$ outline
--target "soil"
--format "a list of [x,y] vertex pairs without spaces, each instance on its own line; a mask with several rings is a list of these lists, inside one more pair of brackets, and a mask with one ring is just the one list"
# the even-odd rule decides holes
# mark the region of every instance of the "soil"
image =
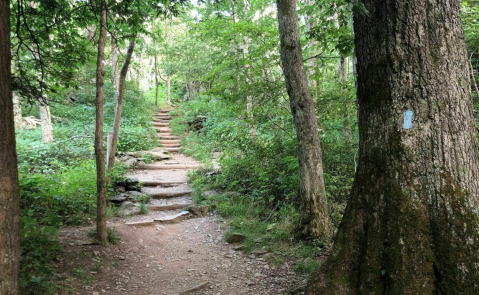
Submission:
[[[62,290],[58,294],[136,294],[141,295],[210,294],[223,295],[246,294],[301,294],[301,290],[291,291],[306,283],[304,275],[293,272],[291,262],[276,264],[271,261],[272,253],[254,255],[242,253],[240,245],[225,243],[224,234],[227,229],[226,222],[215,212],[209,212],[206,216],[189,218],[172,224],[163,224],[157,223],[141,226],[127,225],[131,221],[139,222],[177,214],[183,210],[151,211],[146,215],[139,215],[131,217],[114,218],[107,223],[121,239],[117,244],[106,247],[99,246],[87,235],[94,227],[63,228],[58,235],[63,246],[62,257],[58,265],[58,272],[61,278]],[[187,183],[187,169],[173,170],[133,170],[130,175],[141,180],[180,181],[185,183],[171,188],[144,188],[144,192],[177,191],[192,190]],[[158,205],[193,202],[190,195],[152,201],[152,205]],[[184,164],[198,164],[195,160],[174,152],[172,162]]]

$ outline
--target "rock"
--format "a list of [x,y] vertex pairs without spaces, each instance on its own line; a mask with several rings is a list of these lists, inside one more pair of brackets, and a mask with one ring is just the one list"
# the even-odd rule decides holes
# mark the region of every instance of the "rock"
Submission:
[[209,207],[207,206],[190,206],[188,209],[189,212],[195,216],[205,216],[208,212]]
[[245,249],[245,246],[244,245],[240,245],[240,246],[234,248],[233,250],[236,251],[241,251]]
[[221,174],[221,172],[219,171],[213,171],[203,174],[206,175],[204,176],[210,178],[214,177],[219,174]]
[[135,158],[131,158],[124,162],[124,163],[127,167],[127,168],[131,169],[129,168],[134,168],[137,164],[137,160]]
[[218,192],[214,190],[209,190],[211,191],[205,191],[201,193],[201,197],[207,198],[208,197],[214,197],[218,195],[219,194]]
[[255,283],[251,281],[247,281],[246,284],[249,286],[251,286],[255,284]]
[[125,187],[120,186],[120,187],[115,188],[115,192],[116,191],[120,193],[125,193],[126,191]]
[[109,201],[115,203],[121,203],[129,199],[129,195],[125,193],[120,193],[122,194],[115,195],[111,197],[110,197]]
[[127,201],[125,201],[121,203],[120,208],[124,213],[126,215],[132,215],[139,214],[140,212],[140,205],[138,204]]
[[118,259],[121,260],[125,260],[125,256],[118,256]]
[[268,253],[268,251],[266,249],[257,249],[259,250],[255,250],[250,253],[258,256],[260,256]]
[[237,192],[233,192],[235,191],[231,192],[226,192],[222,194],[224,197],[231,198],[237,197],[241,196],[241,193]]
[[246,237],[242,234],[238,233],[235,233],[231,235],[227,240],[228,243],[239,243],[244,241]]
[[274,258],[274,254],[272,253],[267,253],[263,255],[263,258],[267,260]]
[[301,294],[306,291],[306,285],[302,285],[300,286],[295,288],[288,294],[293,295]]

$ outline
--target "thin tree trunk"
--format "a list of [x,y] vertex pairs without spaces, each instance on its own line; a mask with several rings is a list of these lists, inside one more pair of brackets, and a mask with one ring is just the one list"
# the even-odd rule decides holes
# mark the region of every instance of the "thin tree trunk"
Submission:
[[121,117],[122,107],[125,88],[125,83],[126,77],[133,53],[135,44],[136,37],[133,37],[128,47],[126,56],[120,72],[119,91],[115,113],[114,123],[113,128],[113,133],[111,143],[110,152],[108,160],[108,172],[111,172],[114,166],[115,162],[115,157],[117,146],[119,134],[120,121]]
[[355,16],[354,24],[358,79],[359,127],[359,162],[350,198],[330,255],[319,271],[313,273],[306,294],[479,294],[479,219],[477,211],[479,207],[479,147],[475,125],[465,44],[461,20],[461,1],[422,1],[361,0],[368,12],[368,16]]
[[23,122],[21,106],[21,98],[19,94],[19,93],[14,91],[13,94],[13,102],[14,120],[15,128],[16,130],[20,130],[23,129]]
[[0,3],[0,135],[0,244],[0,294],[9,295],[15,295],[19,294],[18,278],[19,272],[20,246],[20,198],[16,148],[11,83],[11,63],[10,22],[10,1],[6,0],[1,0]]
[[118,92],[119,86],[119,76],[118,57],[118,47],[115,36],[113,34],[111,37],[112,57],[112,80],[114,89]]
[[290,105],[297,134],[300,187],[300,194],[302,205],[302,212],[300,230],[300,234],[311,236],[320,240],[328,240],[334,231],[329,216],[323,174],[321,149],[318,132],[318,128],[314,106],[309,88],[306,74],[303,64],[302,50],[300,44],[298,21],[295,0],[277,0],[282,65],[284,70],[287,91],[290,98]]
[[471,55],[468,61],[469,61],[469,65],[470,69],[472,84],[474,85],[475,89],[478,99],[479,101],[479,90],[475,79],[474,70],[472,63],[472,55],[474,54],[471,54]]
[[343,132],[345,144],[349,144],[351,141],[352,132],[351,129],[351,122],[349,114],[349,101],[347,101],[346,92],[347,94],[347,80],[348,82],[347,68],[348,58],[343,55],[341,55],[339,63],[340,71],[340,75],[342,86],[342,91],[344,96],[345,102],[343,103],[344,107],[343,120]]
[[107,0],[101,0],[100,30],[98,45],[96,80],[96,108],[95,147],[96,166],[97,178],[97,233],[99,241],[103,245],[108,245],[106,222],[106,190],[105,167],[105,159],[103,149],[103,112],[104,90],[104,74],[103,65],[106,34],[107,14]]
[[171,105],[171,78],[168,74],[167,76],[166,82],[167,90],[167,104],[170,105]]
[[155,105],[158,106],[158,90],[159,88],[158,73],[157,57],[155,54],[154,58],[155,76]]
[[46,97],[42,97],[39,101],[39,105],[41,124],[42,138],[45,143],[47,143],[52,142],[53,138],[53,131],[51,119],[50,109],[48,104],[48,100]]
[[[237,37],[236,28],[234,29],[235,33],[233,35],[233,49],[235,58],[235,62],[237,70],[239,73],[238,53],[238,44],[236,38]],[[232,8],[232,16],[233,24],[234,26],[237,22],[237,15],[235,5],[235,0],[230,0],[230,1]],[[237,88],[238,94],[240,91],[240,77],[241,76],[237,75]]]

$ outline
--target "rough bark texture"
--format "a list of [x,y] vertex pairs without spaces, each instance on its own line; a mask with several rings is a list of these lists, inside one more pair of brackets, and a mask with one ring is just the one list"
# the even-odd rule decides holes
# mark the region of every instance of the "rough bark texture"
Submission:
[[44,96],[39,102],[39,107],[41,123],[42,138],[44,142],[48,143],[52,141],[53,139],[53,131],[51,119],[51,115],[48,103],[48,99]]
[[0,0],[0,294],[5,295],[14,295],[19,294],[18,283],[20,248],[20,229],[19,184],[17,166],[17,158],[15,144],[15,135],[12,98],[11,81],[10,23],[10,1],[6,0]]
[[16,130],[20,130],[23,129],[23,121],[21,107],[21,98],[18,92],[13,92],[13,102],[14,120],[15,128]]
[[119,92],[117,102],[114,121],[112,138],[111,142],[110,153],[108,156],[108,164],[107,171],[111,172],[114,166],[119,133],[120,122],[122,109],[123,100],[125,89],[125,85],[126,77],[133,53],[135,44],[135,37],[133,37],[128,47],[126,56],[120,72]]
[[303,205],[300,232],[322,240],[328,240],[332,234],[333,228],[329,216],[323,176],[321,151],[314,105],[312,100],[304,67],[299,35],[298,20],[295,0],[277,0],[279,28],[281,48],[281,59],[284,70],[287,90],[290,100],[290,105],[297,134],[299,167],[300,189],[301,200]]
[[479,171],[478,146],[470,90],[470,83],[461,17],[459,0],[416,1],[362,0],[370,16],[355,16],[354,24],[357,59],[360,146],[358,168],[348,205],[340,226],[329,258],[313,276],[308,285],[306,294],[479,294],[479,254],[478,213]]
[[106,191],[105,168],[105,159],[103,149],[103,112],[104,90],[104,77],[105,73],[103,69],[104,54],[106,34],[106,26],[107,20],[106,16],[107,6],[107,0],[101,0],[100,32],[98,44],[96,80],[96,108],[95,147],[96,166],[97,178],[97,233],[99,241],[102,245],[108,245],[106,222]]

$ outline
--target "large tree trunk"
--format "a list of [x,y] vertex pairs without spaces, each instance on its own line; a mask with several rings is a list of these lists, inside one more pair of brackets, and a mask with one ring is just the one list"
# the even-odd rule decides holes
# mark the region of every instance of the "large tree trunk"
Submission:
[[105,168],[105,161],[103,149],[103,112],[104,90],[104,72],[103,67],[107,20],[106,16],[107,6],[107,0],[101,0],[100,31],[98,46],[97,60],[96,81],[96,110],[95,145],[96,168],[97,176],[97,233],[99,241],[103,245],[108,245],[106,222],[106,191]]
[[333,232],[333,228],[329,216],[323,176],[322,158],[315,110],[308,84],[306,73],[304,69],[302,53],[299,36],[298,20],[295,0],[277,0],[279,28],[281,48],[281,58],[285,76],[287,92],[290,98],[290,105],[297,134],[300,184],[300,195],[303,206],[302,211],[300,231],[303,235],[308,235],[321,240],[326,240],[330,238]]
[[471,97],[469,76],[459,0],[418,1],[362,0],[370,15],[355,17],[354,24],[357,60],[360,146],[358,168],[348,205],[340,226],[329,258],[311,278],[306,294],[479,294],[479,244],[478,223],[479,163],[478,144]]
[[39,105],[41,124],[42,138],[45,143],[50,143],[53,139],[53,130],[52,126],[50,109],[49,107],[48,100],[46,97],[42,97],[39,101]]
[[20,249],[20,209],[19,202],[20,198],[15,137],[11,82],[10,6],[10,1],[6,0],[1,0],[0,3],[0,135],[0,244],[0,294],[5,295],[14,295],[19,294],[18,284]]
[[115,113],[114,123],[113,128],[113,133],[111,142],[110,153],[108,156],[108,166],[107,168],[108,172],[111,172],[114,166],[115,162],[115,155],[117,147],[119,132],[120,123],[122,108],[123,100],[125,89],[125,84],[126,76],[133,53],[135,44],[135,37],[133,37],[129,45],[125,59],[120,72],[120,76],[119,91]]

